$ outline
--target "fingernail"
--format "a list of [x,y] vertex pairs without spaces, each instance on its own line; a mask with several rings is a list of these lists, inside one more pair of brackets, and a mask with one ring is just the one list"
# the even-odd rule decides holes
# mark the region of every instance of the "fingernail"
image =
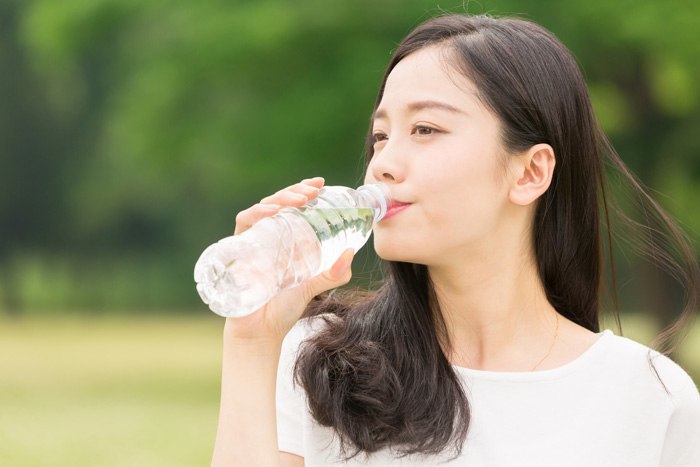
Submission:
[[325,179],[322,177],[314,177],[310,178],[302,180],[303,183],[307,183],[309,182],[321,180],[325,182]]

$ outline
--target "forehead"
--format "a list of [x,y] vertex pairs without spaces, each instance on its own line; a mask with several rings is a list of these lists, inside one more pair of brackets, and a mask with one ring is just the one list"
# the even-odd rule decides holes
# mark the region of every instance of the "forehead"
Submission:
[[434,46],[421,49],[408,55],[397,64],[388,76],[379,108],[383,110],[387,107],[399,106],[408,101],[437,100],[448,103],[456,107],[467,110],[478,104],[477,95],[477,90],[473,83],[461,73],[455,70],[454,65],[450,63],[453,59],[450,52],[444,47],[438,47]]

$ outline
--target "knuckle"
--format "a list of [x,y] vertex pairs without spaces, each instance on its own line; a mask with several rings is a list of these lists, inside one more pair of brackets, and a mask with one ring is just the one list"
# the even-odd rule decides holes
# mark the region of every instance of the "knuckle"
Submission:
[[245,223],[249,221],[251,217],[254,206],[252,207],[239,212],[235,217],[236,224],[237,223]]

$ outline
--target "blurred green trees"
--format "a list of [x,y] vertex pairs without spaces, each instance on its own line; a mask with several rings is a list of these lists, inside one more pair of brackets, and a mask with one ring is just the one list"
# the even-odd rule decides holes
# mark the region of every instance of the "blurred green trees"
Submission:
[[[186,309],[198,304],[191,273],[195,259],[206,245],[232,231],[234,214],[271,192],[309,176],[323,175],[328,183],[354,185],[362,178],[362,150],[372,104],[388,55],[409,29],[441,10],[434,1],[404,0],[325,2],[317,0],[218,1],[92,0],[0,0],[0,226],[0,295],[5,310],[128,309]],[[571,48],[584,69],[600,119],[624,159],[647,184],[666,195],[660,199],[697,239],[700,227],[700,89],[700,28],[700,3],[693,1],[646,2],[485,0],[479,3],[439,4],[445,10],[474,13],[513,14],[537,21],[556,33]],[[644,285],[627,292],[629,308],[649,303],[664,307],[678,292],[664,282],[642,279]],[[639,266],[632,260],[626,269]]]

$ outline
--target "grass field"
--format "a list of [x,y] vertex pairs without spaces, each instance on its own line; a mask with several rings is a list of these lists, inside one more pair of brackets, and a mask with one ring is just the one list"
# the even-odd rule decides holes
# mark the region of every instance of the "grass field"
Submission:
[[14,467],[35,466],[120,466],[200,466],[209,464],[216,425],[219,388],[221,319],[203,313],[199,318],[167,317],[147,318],[55,319],[0,322],[0,465]]
[[[205,312],[191,317],[173,316],[70,318],[30,318],[13,321],[0,321],[0,464],[9,467],[117,467],[144,466],[190,467],[208,465],[215,433],[219,392],[220,351],[222,319]],[[696,325],[680,353],[681,361],[697,382],[700,375],[700,326]],[[654,332],[644,321],[632,316],[622,319],[626,335],[648,344]]]

